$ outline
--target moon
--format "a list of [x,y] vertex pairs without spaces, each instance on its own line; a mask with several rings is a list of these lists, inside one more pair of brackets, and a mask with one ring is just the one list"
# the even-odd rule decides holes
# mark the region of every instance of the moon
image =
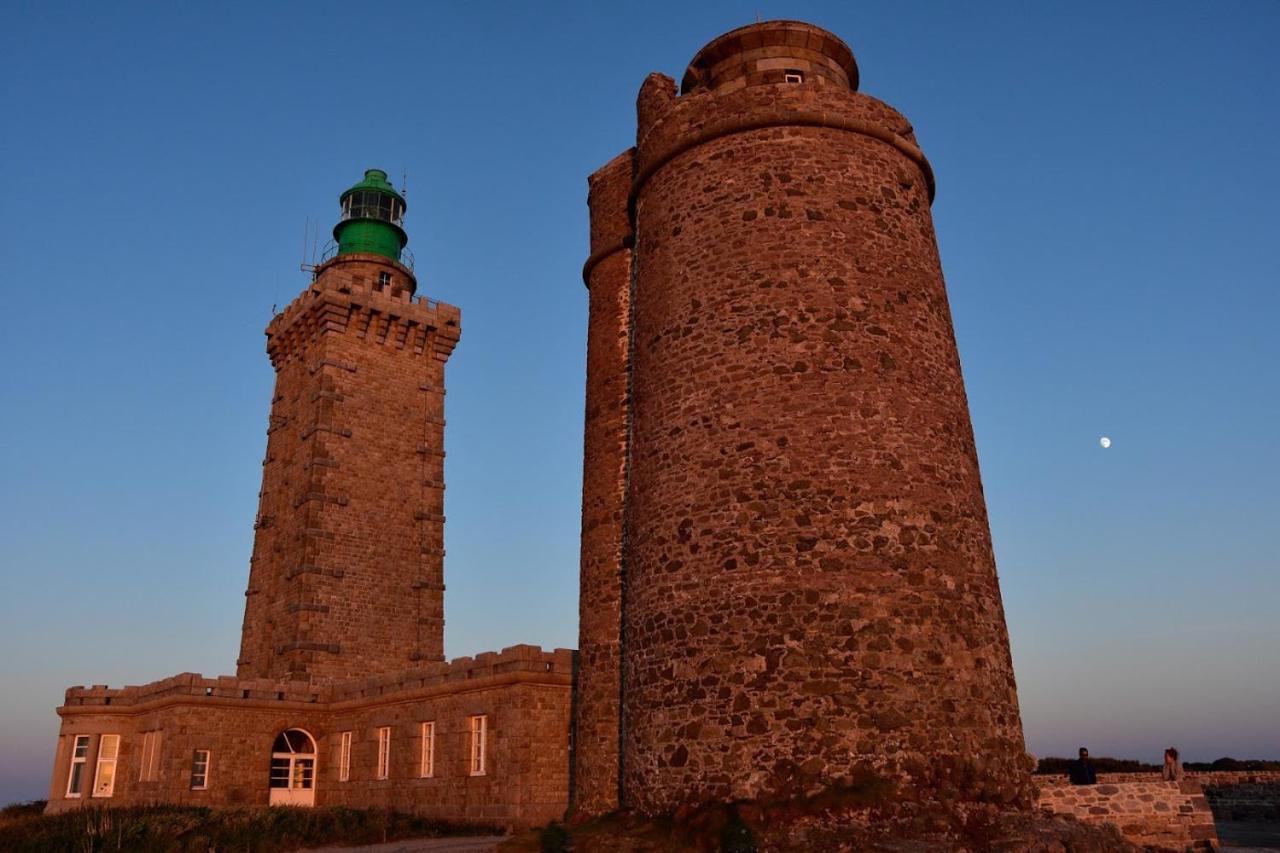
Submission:
[[1100,438],[1099,443],[1102,448],[1105,449],[1109,448],[1111,445],[1111,438],[1104,436]]

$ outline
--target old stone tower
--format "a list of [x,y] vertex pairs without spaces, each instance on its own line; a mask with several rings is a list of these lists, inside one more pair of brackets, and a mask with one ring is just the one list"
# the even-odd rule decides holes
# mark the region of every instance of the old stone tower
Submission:
[[267,327],[267,352],[276,371],[237,674],[210,678],[188,672],[141,685],[72,687],[65,694],[47,809],[54,812],[94,805],[144,804],[337,806],[402,810],[436,818],[523,827],[563,817],[569,794],[573,650],[522,645],[443,661],[444,368],[460,336],[460,309],[415,294],[417,284],[402,225],[405,203],[380,170],[372,170],[343,194],[333,244],[303,290]]
[[340,679],[394,672],[443,658],[443,432],[444,366],[460,336],[457,309],[411,298],[417,287],[413,272],[399,261],[407,239],[401,225],[406,203],[378,170],[368,170],[363,180],[341,195],[342,217],[334,230],[336,257],[321,267],[311,289],[275,318],[267,329],[268,353],[277,372],[237,673],[242,678]]
[[945,798],[1014,801],[1026,795],[1024,748],[1008,642],[967,405],[930,212],[934,178],[906,117],[858,90],[858,66],[844,41],[812,25],[777,20],[733,30],[695,55],[680,85],[654,73],[639,93],[637,144],[590,177],[591,254],[583,273],[590,293],[575,810],[594,815],[622,806],[653,815],[708,801],[786,797],[820,791],[867,772]]

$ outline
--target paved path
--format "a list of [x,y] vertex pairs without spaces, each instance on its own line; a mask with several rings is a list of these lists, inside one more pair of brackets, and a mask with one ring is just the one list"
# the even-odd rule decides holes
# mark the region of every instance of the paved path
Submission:
[[328,847],[312,849],[307,853],[492,853],[498,843],[505,838],[501,836],[485,836],[421,839],[411,839],[374,845],[357,847]]

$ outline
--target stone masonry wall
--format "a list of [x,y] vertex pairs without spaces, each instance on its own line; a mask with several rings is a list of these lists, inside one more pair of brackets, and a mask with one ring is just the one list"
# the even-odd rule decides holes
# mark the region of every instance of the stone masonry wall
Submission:
[[624,804],[647,813],[667,812],[691,802],[800,795],[836,785],[867,769],[916,790],[961,799],[1028,803],[1030,790],[1008,643],[969,416],[929,209],[933,180],[906,119],[879,101],[823,81],[675,94],[672,80],[652,74],[640,92],[636,182],[633,191],[635,233],[630,467],[628,476],[623,617]]
[[238,673],[242,677],[336,679],[397,670],[443,658],[443,431],[444,365],[459,337],[459,310],[411,295],[414,284],[408,270],[385,257],[355,254],[340,256],[320,268],[313,284],[268,325],[268,351],[277,372],[246,605]]
[[591,254],[583,269],[589,295],[583,477],[579,642],[580,668],[576,685],[573,807],[576,815],[599,815],[619,807],[619,754],[621,686],[621,624],[623,524],[627,429],[629,314],[631,275],[631,232],[627,206],[634,166],[633,151],[628,150],[591,176],[588,184],[591,215]]
[[[49,799],[51,813],[94,803],[117,805],[163,802],[222,806],[267,804],[271,748],[279,732],[298,727],[312,735],[317,745],[315,804],[394,808],[431,817],[515,826],[535,826],[563,816],[568,798],[568,743],[573,652],[520,646],[401,673],[328,686],[226,677],[209,679],[188,673],[148,685],[112,690],[102,687],[68,689]],[[88,796],[102,733],[122,734],[116,785],[110,800]],[[76,734],[92,735],[84,797],[66,798],[71,745]],[[470,775],[468,717],[487,715],[487,766],[484,776]],[[140,780],[143,732],[160,732],[159,768],[155,781]],[[434,775],[421,777],[422,722],[436,723]],[[211,751],[208,788],[191,790],[192,753],[199,748]],[[378,728],[392,727],[389,778],[376,779]],[[349,780],[338,779],[339,751],[342,731],[353,732]]]
[[1111,823],[1118,827],[1129,841],[1158,850],[1215,849],[1218,842],[1213,815],[1199,782],[1189,779],[1179,782],[1164,782],[1153,774],[1131,774],[1142,777],[1136,781],[1118,781],[1111,777],[1130,774],[1101,774],[1097,785],[1072,785],[1060,777],[1034,777],[1039,790],[1038,803],[1041,808],[1060,814],[1071,815],[1088,823]]

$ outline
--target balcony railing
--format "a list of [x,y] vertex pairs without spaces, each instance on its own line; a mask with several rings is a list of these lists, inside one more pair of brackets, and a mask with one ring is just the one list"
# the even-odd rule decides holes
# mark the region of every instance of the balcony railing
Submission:
[[[336,241],[330,240],[325,245],[315,266],[322,265],[337,256],[339,246]],[[399,263],[412,271],[415,265],[415,258],[412,250],[407,247],[401,249],[400,254]]]

